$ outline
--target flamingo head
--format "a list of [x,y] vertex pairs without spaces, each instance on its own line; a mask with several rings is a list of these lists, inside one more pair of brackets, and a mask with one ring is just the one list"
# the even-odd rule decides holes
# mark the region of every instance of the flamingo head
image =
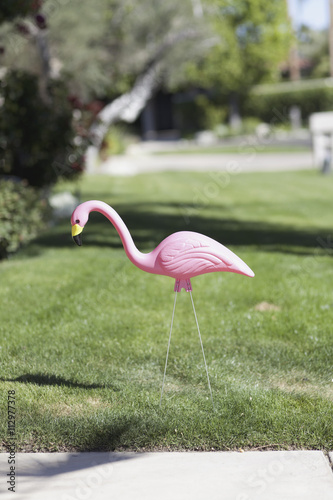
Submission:
[[74,241],[78,246],[82,246],[82,238],[81,234],[84,228],[84,227],[88,220],[89,212],[86,208],[85,203],[83,203],[76,208],[73,213],[71,218],[72,230],[72,236]]

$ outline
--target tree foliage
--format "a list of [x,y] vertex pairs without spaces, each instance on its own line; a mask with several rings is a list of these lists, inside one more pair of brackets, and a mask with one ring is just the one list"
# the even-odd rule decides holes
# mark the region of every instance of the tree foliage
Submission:
[[[94,128],[99,143],[109,124],[114,120],[135,118],[151,95],[153,90],[159,86],[169,89],[187,88],[192,85],[214,90],[215,94],[225,96],[231,93],[246,94],[252,85],[274,78],[277,73],[278,63],[287,55],[291,33],[285,2],[274,0],[268,3],[263,0],[171,0],[164,2],[158,0],[75,0],[44,0],[41,11],[46,19],[42,27],[35,18],[33,24],[26,23],[25,43],[17,51],[17,44],[11,44],[3,57],[3,64],[8,67],[34,72],[44,83],[39,89],[47,89],[47,80],[64,77],[68,83],[72,94],[86,101],[92,97],[99,96],[115,102],[100,116],[102,124]],[[34,36],[36,23],[39,30],[48,26],[47,35]],[[12,35],[7,28],[6,37]],[[11,27],[14,33],[17,25]]]
[[262,0],[204,0],[204,13],[210,21],[213,30],[219,37],[219,42],[214,45],[199,65],[191,63],[188,66],[188,75],[190,80],[205,87],[214,87],[225,93],[236,92],[240,94],[246,93],[252,85],[278,78],[279,63],[287,57],[292,33],[286,10],[286,4],[280,0],[273,0],[269,2]]
[[24,17],[31,13],[36,11],[40,8],[41,4],[41,0],[0,0],[0,25],[6,21],[10,22],[11,21],[18,17]]
[[[164,86],[173,89],[193,83],[208,88],[214,86],[226,92],[234,91],[241,92],[252,85],[277,77],[278,63],[287,56],[291,33],[285,2],[278,0],[201,0],[202,16],[195,8],[199,3],[192,0],[169,0],[165,3],[158,0],[96,0],[44,0],[42,10],[47,19],[49,44],[53,73],[62,72],[71,83],[73,91],[86,98],[95,95],[105,95],[112,98],[128,91],[136,79],[145,69],[167,37],[174,36],[190,28],[197,35],[191,39],[185,39],[169,48],[161,58]],[[26,67],[32,56],[31,46],[27,43],[18,51],[8,51],[7,60],[16,68]]]
[[306,71],[302,70],[306,77],[315,78],[330,77],[329,44],[329,36],[327,30],[316,31],[306,26],[301,26],[297,34],[298,42],[298,47],[300,56],[307,64]]
[[145,69],[167,37],[174,36],[190,28],[198,33],[196,39],[184,40],[170,48],[163,56],[163,79],[166,84],[178,78],[184,62],[190,60],[205,49],[201,44],[207,35],[204,22],[195,19],[191,0],[162,2],[158,0],[97,0],[93,2],[86,0],[72,0],[62,7],[56,8],[54,0],[45,0],[43,11],[49,13],[49,36],[52,59],[60,61],[63,71],[71,82],[73,88],[80,96],[106,95],[111,98],[128,91],[136,79]]

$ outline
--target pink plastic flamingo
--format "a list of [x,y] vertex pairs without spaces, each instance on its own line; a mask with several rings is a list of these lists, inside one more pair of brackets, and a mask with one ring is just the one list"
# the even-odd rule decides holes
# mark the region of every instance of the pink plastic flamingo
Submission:
[[[114,209],[104,202],[93,200],[80,204],[74,211],[71,218],[73,240],[81,247],[81,233],[88,220],[89,212],[96,211],[102,213],[114,226],[119,234],[128,258],[138,267],[144,271],[155,274],[169,276],[175,279],[174,291],[179,292],[183,288],[190,293],[207,373],[209,389],[212,395],[206,362],[198,323],[191,292],[192,288],[190,279],[196,276],[217,271],[239,273],[253,278],[254,273],[240,258],[227,248],[213,239],[199,233],[187,231],[177,232],[167,237],[150,253],[144,254],[136,248],[130,233],[122,219]],[[169,350],[177,293],[176,293],[170,331],[166,362],[160,404],[162,399],[165,376]]]
[[72,233],[74,240],[79,246],[82,244],[80,235],[88,220],[89,212],[94,211],[100,212],[109,219],[119,234],[128,258],[138,267],[144,271],[155,274],[169,276],[176,279],[174,291],[180,292],[183,287],[187,292],[192,290],[190,278],[203,274],[219,271],[231,272],[253,277],[254,273],[241,259],[223,245],[212,239],[199,233],[187,231],[176,232],[163,240],[152,252],[145,254],[139,251],[136,247],[130,233],[125,224],[116,211],[104,202],[93,200],[80,204],[74,211],[71,218],[72,228]]

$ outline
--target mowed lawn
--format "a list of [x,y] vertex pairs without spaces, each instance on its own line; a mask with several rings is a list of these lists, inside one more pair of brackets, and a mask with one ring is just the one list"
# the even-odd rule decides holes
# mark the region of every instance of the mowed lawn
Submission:
[[[7,392],[15,389],[16,417],[16,449],[28,451],[190,449],[195,450],[274,449],[333,449],[333,232],[332,228],[333,178],[316,172],[239,174],[169,173],[129,177],[85,177],[80,183],[82,200],[99,199],[111,204],[125,221],[139,250],[148,252],[173,231],[186,230],[202,232],[229,247],[251,267],[256,275],[253,279],[230,273],[214,273],[192,279],[193,293],[210,375],[215,407],[213,411],[197,332],[189,295],[184,290],[178,295],[165,389],[161,409],[159,403],[174,296],[172,278],[143,273],[127,259],[116,230],[101,214],[92,214],[83,234],[83,245],[80,249],[72,242],[69,218],[52,227],[9,260],[0,263],[0,318],[1,350],[0,395],[2,452],[8,444],[7,423]],[[77,186],[65,184],[57,188],[75,190]]]

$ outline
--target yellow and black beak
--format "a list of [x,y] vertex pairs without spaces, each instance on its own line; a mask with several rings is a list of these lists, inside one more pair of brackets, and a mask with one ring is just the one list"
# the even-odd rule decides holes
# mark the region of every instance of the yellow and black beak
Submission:
[[79,246],[83,245],[82,244],[82,238],[81,234],[83,230],[83,226],[82,228],[79,224],[74,224],[72,227],[72,236],[75,243]]

